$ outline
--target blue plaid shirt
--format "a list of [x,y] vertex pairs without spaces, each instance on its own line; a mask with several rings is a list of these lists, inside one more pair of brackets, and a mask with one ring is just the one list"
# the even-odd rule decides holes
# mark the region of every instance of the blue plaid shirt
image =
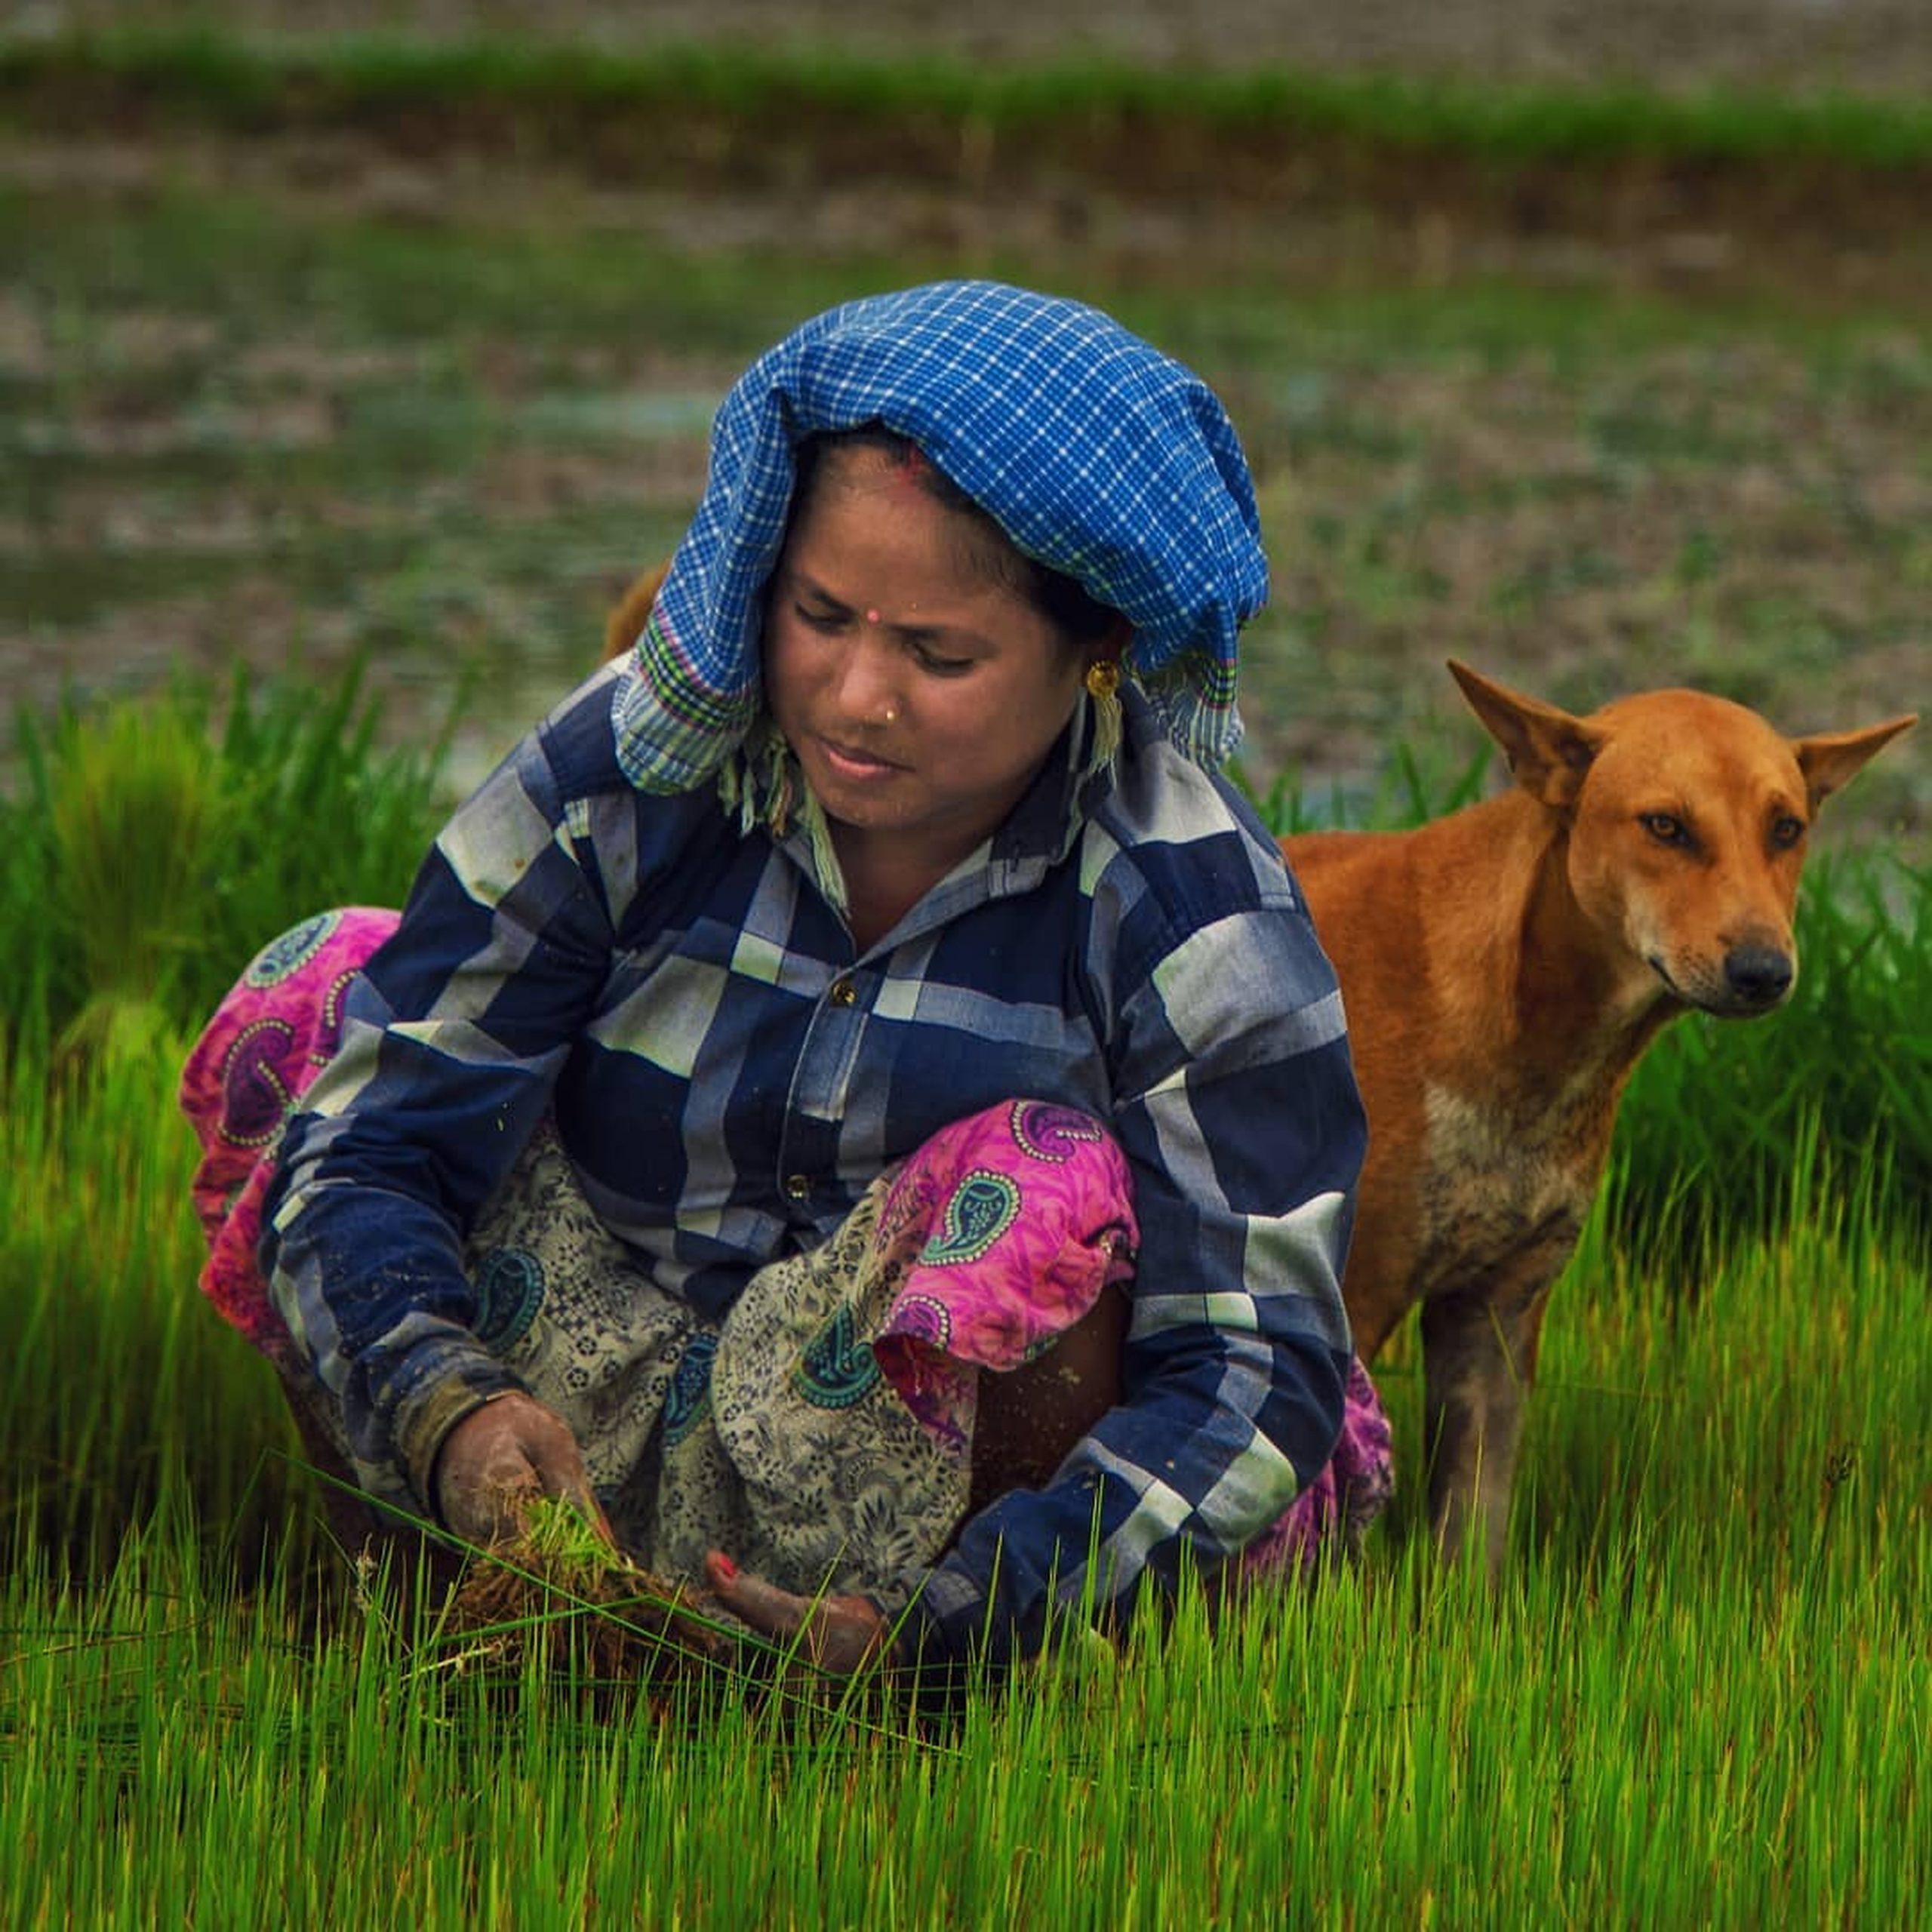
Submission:
[[1126,744],[1111,771],[1083,780],[1076,748],[1049,763],[991,844],[863,955],[819,888],[808,838],[741,831],[710,788],[672,796],[641,794],[623,775],[612,726],[612,669],[592,679],[519,746],[448,824],[417,879],[399,931],[352,994],[343,1049],[288,1128],[263,1251],[278,1303],[343,1407],[358,1456],[398,1468],[423,1494],[437,1447],[457,1420],[514,1379],[472,1332],[478,1310],[459,1243],[549,1106],[592,1204],[671,1292],[716,1317],[760,1266],[826,1238],[880,1173],[948,1122],[1017,1095],[1080,1107],[1109,1122],[1131,1164],[1140,1233],[1121,1404],[1106,1415],[1044,1490],[1008,1495],[972,1521],[917,1590],[920,1641],[997,1663],[1038,1647],[1055,1601],[1124,1609],[1149,1574],[1169,1586],[1186,1565],[1208,1574],[1275,1518],[1327,1459],[1339,1430],[1349,1340],[1337,1285],[1365,1135],[1334,978],[1273,844],[1232,789],[1182,757],[1130,685]]

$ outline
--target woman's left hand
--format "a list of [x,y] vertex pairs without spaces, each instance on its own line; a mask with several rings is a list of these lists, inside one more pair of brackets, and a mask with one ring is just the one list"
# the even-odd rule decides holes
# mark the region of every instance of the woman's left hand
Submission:
[[780,1642],[794,1643],[800,1657],[832,1675],[851,1675],[887,1647],[889,1629],[875,1604],[859,1595],[806,1598],[784,1590],[758,1577],[741,1572],[724,1553],[713,1550],[706,1558],[706,1578],[721,1603],[759,1634]]

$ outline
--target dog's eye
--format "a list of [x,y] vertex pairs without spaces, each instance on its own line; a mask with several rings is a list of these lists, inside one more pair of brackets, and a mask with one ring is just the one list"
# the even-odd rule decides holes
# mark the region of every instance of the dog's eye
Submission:
[[1774,820],[1770,832],[1771,843],[1775,849],[1788,850],[1797,845],[1804,836],[1807,829],[1804,821],[1794,816],[1783,815]]
[[1689,843],[1688,829],[1682,820],[1672,814],[1663,813],[1648,813],[1641,815],[1640,822],[1645,831],[1660,843],[1674,847]]

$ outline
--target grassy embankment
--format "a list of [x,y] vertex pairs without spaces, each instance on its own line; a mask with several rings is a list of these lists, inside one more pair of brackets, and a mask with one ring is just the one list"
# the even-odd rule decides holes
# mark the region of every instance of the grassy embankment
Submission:
[[[1120,1670],[1053,1675],[923,1743],[853,1719],[780,1725],[728,1694],[700,1725],[612,1711],[568,1681],[512,1687],[330,1611],[300,1472],[266,1374],[192,1294],[199,1257],[172,1081],[192,1026],[260,940],[319,903],[397,898],[438,808],[435,754],[394,752],[388,709],[278,684],[227,712],[192,697],[37,731],[0,811],[0,1281],[8,1574],[0,1683],[0,1821],[27,1916],[401,1914],[531,1919],[1174,1922],[1400,1917],[1913,1922],[1927,1902],[1927,886],[1878,849],[1904,788],[1807,891],[1800,1004],[1757,1026],[1678,1027],[1647,1062],[1625,1114],[1617,1181],[1555,1306],[1533,1420],[1512,1585],[1493,1604],[1424,1577],[1409,1504],[1380,1534],[1363,1578],[1244,1611],[1210,1643],[1195,1616]],[[84,195],[14,202],[24,305],[48,355],[9,371],[8,482],[34,539],[4,560],[23,616],[74,648],[170,617],[150,578],[194,533],[177,585],[245,589],[251,549],[381,652],[498,630],[506,651],[560,611],[594,635],[584,524],[620,557],[640,513],[673,529],[688,462],[653,497],[575,473],[561,506],[530,491],[505,522],[454,478],[585,443],[625,473],[650,387],[617,346],[643,331],[696,391],[798,313],[903,263],[697,258],[645,295],[601,236],[366,228],[177,184],[130,206]],[[1327,693],[1360,655],[1414,685],[1423,659],[1480,634],[1535,660],[1548,635],[1640,654],[1647,626],[1687,631],[1705,672],[1770,697],[1793,638],[1814,678],[1905,648],[1926,554],[1906,487],[1869,488],[1875,450],[1896,481],[1929,384],[1921,334],[1749,318],[1741,370],[1736,315],[1497,286],[1284,301],[1278,286],[1164,291],[1081,260],[1071,275],[1229,382],[1291,563],[1280,614],[1257,638],[1259,689]],[[1401,1346],[1384,1364],[1411,1496],[1420,1445],[1414,1355]],[[1820,519],[1838,549],[1829,578],[1783,566]],[[1457,557],[1474,546],[1499,589],[1472,600]],[[180,325],[160,352],[114,314]],[[325,392],[335,432],[290,437]],[[1500,452],[1464,431],[1464,418],[1507,426]]]
[[276,126],[369,125],[396,115],[419,116],[421,132],[513,128],[539,145],[642,157],[687,123],[722,117],[749,148],[755,135],[823,144],[834,122],[846,124],[848,152],[893,153],[892,137],[921,129],[928,143],[901,160],[956,154],[959,142],[1063,137],[1075,152],[1116,140],[1140,151],[1143,169],[1157,164],[1145,140],[1192,144],[1334,140],[1367,160],[1379,151],[1432,152],[1478,164],[1572,160],[1594,165],[1638,158],[1669,168],[1772,163],[1780,173],[1819,164],[1896,173],[1932,167],[1932,109],[1909,99],[1648,91],[1634,85],[1485,87],[1394,75],[1144,69],[1092,56],[1017,66],[940,57],[877,59],[851,49],[672,45],[632,51],[483,38],[463,42],[302,35],[248,42],[217,32],[122,29],[0,42],[0,90],[9,103],[46,118],[82,101],[115,115],[181,121],[245,135]]

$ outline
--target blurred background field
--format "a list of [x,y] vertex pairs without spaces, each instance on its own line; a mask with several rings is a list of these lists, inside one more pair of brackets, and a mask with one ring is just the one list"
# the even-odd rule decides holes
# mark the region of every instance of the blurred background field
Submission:
[[21,29],[45,33],[78,26],[202,25],[275,35],[408,32],[443,40],[489,33],[625,48],[707,41],[732,46],[853,45],[882,52],[970,55],[988,62],[1100,57],[1150,65],[1370,69],[1496,81],[1628,82],[1668,91],[1715,84],[1924,96],[1932,69],[1932,24],[1916,0],[1630,0],[1612,8],[1583,0],[1061,0],[1049,8],[1000,0],[948,9],[915,0],[874,0],[862,7],[821,0],[660,0],[626,7],[596,0],[27,0],[16,11]]
[[[1194,363],[1226,394],[1255,461],[1277,582],[1248,656],[1249,773],[1361,804],[1395,745],[1457,768],[1480,742],[1440,666],[1450,654],[1580,709],[1642,683],[1702,682],[1760,705],[1792,731],[1853,724],[1921,705],[1932,659],[1932,13],[1890,2],[1600,9],[1506,0],[1493,7],[872,9],[705,8],[39,6],[0,41],[0,660],[8,690],[43,707],[60,688],[137,689],[183,664],[325,673],[366,651],[398,740],[420,732],[459,673],[478,680],[451,773],[466,783],[589,661],[609,598],[672,542],[700,485],[708,413],[744,358],[828,301],[928,275],[991,273],[1097,300]],[[1906,740],[1833,808],[1838,835],[1927,859],[1932,733]]]

